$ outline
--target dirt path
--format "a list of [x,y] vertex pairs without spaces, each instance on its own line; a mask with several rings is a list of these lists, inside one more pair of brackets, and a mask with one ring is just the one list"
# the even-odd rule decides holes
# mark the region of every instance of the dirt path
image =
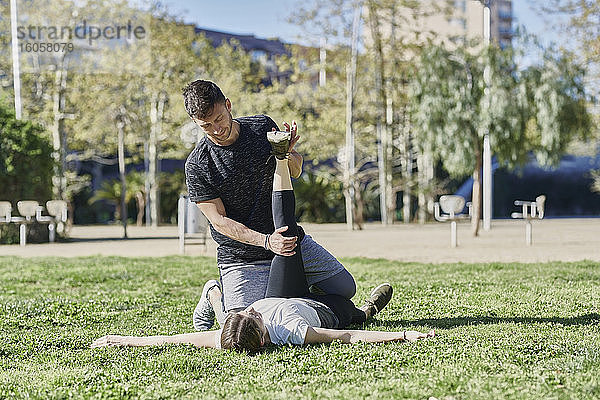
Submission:
[[[487,232],[482,230],[478,238],[472,238],[468,224],[459,224],[458,229],[459,248],[450,248],[450,224],[433,223],[424,225],[395,225],[386,228],[378,224],[368,224],[363,231],[347,231],[344,224],[302,224],[306,231],[325,247],[338,257],[360,256],[419,262],[531,262],[593,260],[600,262],[600,219],[549,219],[533,222],[533,246],[525,246],[525,229],[523,221],[501,220],[493,221],[492,230]],[[67,243],[18,245],[0,245],[0,255],[37,256],[68,256],[114,255],[135,257],[142,256],[162,256],[179,254],[177,228],[173,226],[160,227],[156,230],[149,228],[129,227],[129,240],[121,240],[122,230],[119,226],[74,226],[71,232],[72,242]],[[186,255],[215,255],[216,244],[210,239],[207,246],[193,245],[186,247]]]

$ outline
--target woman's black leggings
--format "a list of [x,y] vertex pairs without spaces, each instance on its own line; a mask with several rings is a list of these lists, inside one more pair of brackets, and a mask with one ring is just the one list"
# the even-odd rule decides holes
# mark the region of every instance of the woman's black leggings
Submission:
[[[317,295],[310,293],[306,277],[299,243],[296,244],[294,255],[290,256],[275,255],[272,261],[267,289],[265,297],[282,297],[286,298],[301,297],[314,299],[328,306],[338,318],[339,322],[338,328],[342,328],[352,323],[361,323],[365,321],[365,313],[361,310],[357,309],[352,301],[342,296],[333,294]],[[287,237],[298,236],[298,228],[295,218],[295,198],[293,190],[272,191],[272,209],[275,229],[286,226],[289,228],[281,234]]]

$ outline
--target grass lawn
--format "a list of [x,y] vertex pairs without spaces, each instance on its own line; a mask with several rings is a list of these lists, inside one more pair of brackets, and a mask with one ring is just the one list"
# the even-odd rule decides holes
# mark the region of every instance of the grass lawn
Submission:
[[600,398],[600,266],[591,262],[531,264],[455,264],[433,265],[353,258],[342,260],[358,281],[357,303],[362,303],[371,287],[386,280],[396,288],[391,304],[364,328],[384,330],[436,330],[436,338],[410,344],[358,345],[340,344],[276,348],[252,357],[231,352],[170,345],[152,348],[88,348],[92,340],[107,333],[145,335],[191,332],[191,314],[205,280],[216,277],[216,267],[211,259],[183,257],[153,258],[94,257],[73,259],[0,257],[0,398],[234,398],[358,398],[471,399],[486,398],[509,399],[535,398],[580,399]]

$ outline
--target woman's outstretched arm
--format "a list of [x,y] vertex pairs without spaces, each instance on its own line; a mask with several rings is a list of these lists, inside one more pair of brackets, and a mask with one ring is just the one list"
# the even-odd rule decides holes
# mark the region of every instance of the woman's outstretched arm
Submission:
[[92,348],[100,347],[121,346],[154,346],[166,344],[191,344],[197,347],[212,348],[216,348],[215,340],[217,335],[222,331],[208,331],[206,332],[199,332],[166,336],[149,336],[145,337],[131,336],[107,335],[97,339],[91,345]]
[[314,343],[330,343],[335,340],[340,340],[344,343],[356,343],[360,342],[375,343],[380,343],[398,341],[407,341],[411,342],[430,337],[434,337],[435,334],[433,330],[427,333],[415,331],[405,331],[395,332],[379,331],[357,330],[343,330],[319,328],[315,328],[309,327],[305,339],[305,344]]

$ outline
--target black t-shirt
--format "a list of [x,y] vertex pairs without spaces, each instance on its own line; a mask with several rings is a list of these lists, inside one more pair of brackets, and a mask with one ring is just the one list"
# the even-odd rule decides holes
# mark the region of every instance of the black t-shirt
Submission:
[[[219,146],[206,137],[202,138],[188,157],[185,166],[186,182],[191,202],[199,202],[220,198],[224,205],[227,217],[241,223],[251,229],[265,234],[274,232],[271,205],[271,198],[275,163],[274,158],[270,158],[271,148],[265,134],[273,128],[279,129],[270,117],[263,115],[235,118],[240,125],[239,138],[230,146]],[[273,258],[273,253],[260,246],[249,245],[230,238],[216,231],[211,223],[210,227],[212,236],[218,245],[217,260],[219,264],[250,261],[267,260]],[[305,235],[300,227],[299,232],[299,241]]]

